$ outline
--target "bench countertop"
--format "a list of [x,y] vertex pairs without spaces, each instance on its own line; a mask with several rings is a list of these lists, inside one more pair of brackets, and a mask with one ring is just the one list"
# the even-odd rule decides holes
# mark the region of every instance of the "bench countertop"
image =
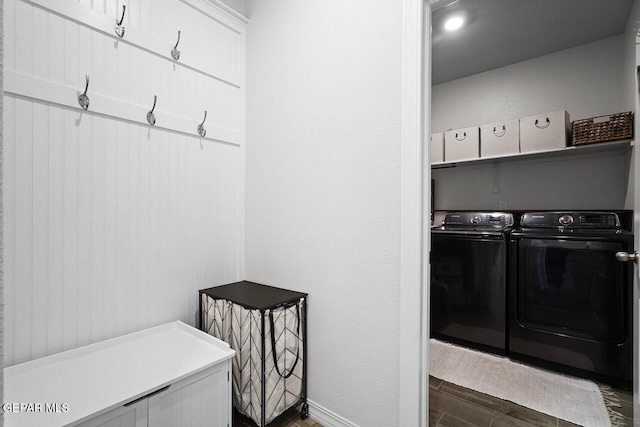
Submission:
[[[5,389],[4,396],[4,405],[17,404],[34,404],[31,408],[23,406],[17,414],[4,408],[6,427],[61,426],[84,421],[97,415],[106,412],[233,357],[235,353],[226,343],[181,322],[177,321],[163,325],[6,368],[4,372]],[[58,406],[49,406],[48,411],[57,408],[60,412],[45,412],[46,404]],[[68,408],[65,412],[63,404]]]

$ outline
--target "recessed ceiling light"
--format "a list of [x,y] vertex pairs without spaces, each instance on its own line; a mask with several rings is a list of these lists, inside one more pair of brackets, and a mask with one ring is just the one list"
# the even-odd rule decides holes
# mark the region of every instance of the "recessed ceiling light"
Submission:
[[450,31],[455,31],[459,29],[463,26],[464,22],[464,21],[461,17],[457,16],[449,18],[445,23],[444,26],[445,30]]

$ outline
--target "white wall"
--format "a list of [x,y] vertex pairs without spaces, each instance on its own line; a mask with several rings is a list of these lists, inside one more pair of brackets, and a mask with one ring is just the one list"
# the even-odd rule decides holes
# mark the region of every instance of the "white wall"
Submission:
[[[440,130],[470,126],[558,110],[568,110],[572,120],[632,110],[628,94],[624,89],[626,82],[623,65],[625,60],[625,37],[620,35],[439,85],[433,87],[432,108],[433,129]],[[492,164],[431,171],[434,181],[435,209],[443,210],[504,209],[541,210],[550,209],[622,209],[629,206],[627,192],[630,170],[630,150],[626,152],[605,153],[534,161],[502,162],[496,172]],[[498,191],[494,191],[494,182],[498,182]]]
[[468,77],[434,86],[432,94],[432,128],[434,132],[454,128],[472,126],[559,110],[567,110],[573,120],[630,110],[628,104],[624,101],[622,84],[623,36],[619,35],[598,41]]
[[624,103],[624,109],[627,111],[633,111],[635,107],[637,79],[635,46],[637,32],[640,27],[640,22],[636,22],[637,16],[640,12],[640,8],[636,2],[630,14],[625,31],[622,36],[622,45],[623,49],[622,54],[622,99]]
[[[112,24],[121,11],[116,3],[66,0],[37,6],[20,0],[6,0],[5,7],[4,129],[5,135],[3,174],[4,195],[5,367],[176,319],[196,325],[199,289],[240,279],[243,272],[244,217],[244,26],[202,3],[203,15],[182,1],[165,2],[162,8],[143,0],[128,0],[124,40],[116,41]],[[78,106],[77,94],[84,89],[85,75],[90,75],[88,112]],[[176,63],[168,55],[181,28],[181,60]],[[146,112],[151,109],[154,94],[158,96],[155,128],[146,124]],[[205,109],[209,112],[206,124],[208,138],[200,138],[195,131]]]
[[[635,111],[638,94],[637,90],[638,84],[637,69],[636,65],[638,58],[636,58],[636,44],[638,31],[640,28],[640,3],[635,0],[633,8],[629,16],[623,37],[623,74],[622,83],[623,99],[625,104],[624,109],[628,111]],[[628,180],[627,195],[625,199],[625,209],[634,209],[635,177],[635,168],[631,166]],[[629,164],[633,165],[636,161],[632,156]],[[635,156],[635,148],[631,155]]]
[[246,13],[246,1],[244,0],[220,0],[220,2],[228,6],[237,12],[243,15],[247,14]]
[[[497,178],[491,164],[478,166],[433,170],[432,175],[434,182],[435,210],[555,210],[615,210],[624,209],[629,169],[629,153],[602,154],[556,158],[533,161],[502,162],[498,167]],[[498,191],[494,193],[494,180],[498,181]]]
[[[3,291],[5,286],[4,273],[4,247],[5,247],[3,238],[4,232],[4,212],[5,208],[4,201],[0,196],[0,289],[0,341],[3,345],[0,345],[0,360],[4,361],[4,351],[5,306],[4,293]],[[0,104],[0,177],[2,176],[4,165],[4,156],[3,154],[5,142],[4,137],[4,123],[3,119],[4,113],[4,104]],[[4,39],[4,1],[0,5],[0,35],[0,40]],[[4,374],[0,378],[0,400],[4,401]],[[4,48],[0,52],[0,68],[4,69]],[[0,72],[0,90],[4,91],[4,74]],[[0,178],[0,195],[4,193],[4,181]]]
[[400,190],[401,2],[394,0],[344,2],[340,1],[254,0],[247,3],[247,15],[250,20],[247,35],[248,68],[247,81],[247,217],[246,221],[247,279],[309,293],[309,341],[308,388],[309,400],[361,426],[389,426],[398,425],[398,382],[400,246]]

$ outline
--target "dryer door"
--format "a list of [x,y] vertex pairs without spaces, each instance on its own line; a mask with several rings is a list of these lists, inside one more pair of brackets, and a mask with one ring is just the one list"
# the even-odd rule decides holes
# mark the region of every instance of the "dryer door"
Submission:
[[620,343],[625,341],[629,333],[627,326],[629,293],[629,266],[616,260],[615,253],[626,248],[625,243],[612,241],[588,240],[569,241],[564,239],[540,238],[531,239],[523,238],[518,243],[517,283],[515,289],[515,314],[517,322],[524,328],[601,342]]

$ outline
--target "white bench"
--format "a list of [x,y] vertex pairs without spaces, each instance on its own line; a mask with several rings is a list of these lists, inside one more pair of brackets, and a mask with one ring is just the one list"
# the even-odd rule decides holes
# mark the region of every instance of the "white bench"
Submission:
[[3,409],[6,427],[69,426],[161,426],[174,427],[187,426],[226,427],[231,425],[231,361],[235,353],[226,343],[181,322],[171,323],[13,366],[4,370],[5,390]]

